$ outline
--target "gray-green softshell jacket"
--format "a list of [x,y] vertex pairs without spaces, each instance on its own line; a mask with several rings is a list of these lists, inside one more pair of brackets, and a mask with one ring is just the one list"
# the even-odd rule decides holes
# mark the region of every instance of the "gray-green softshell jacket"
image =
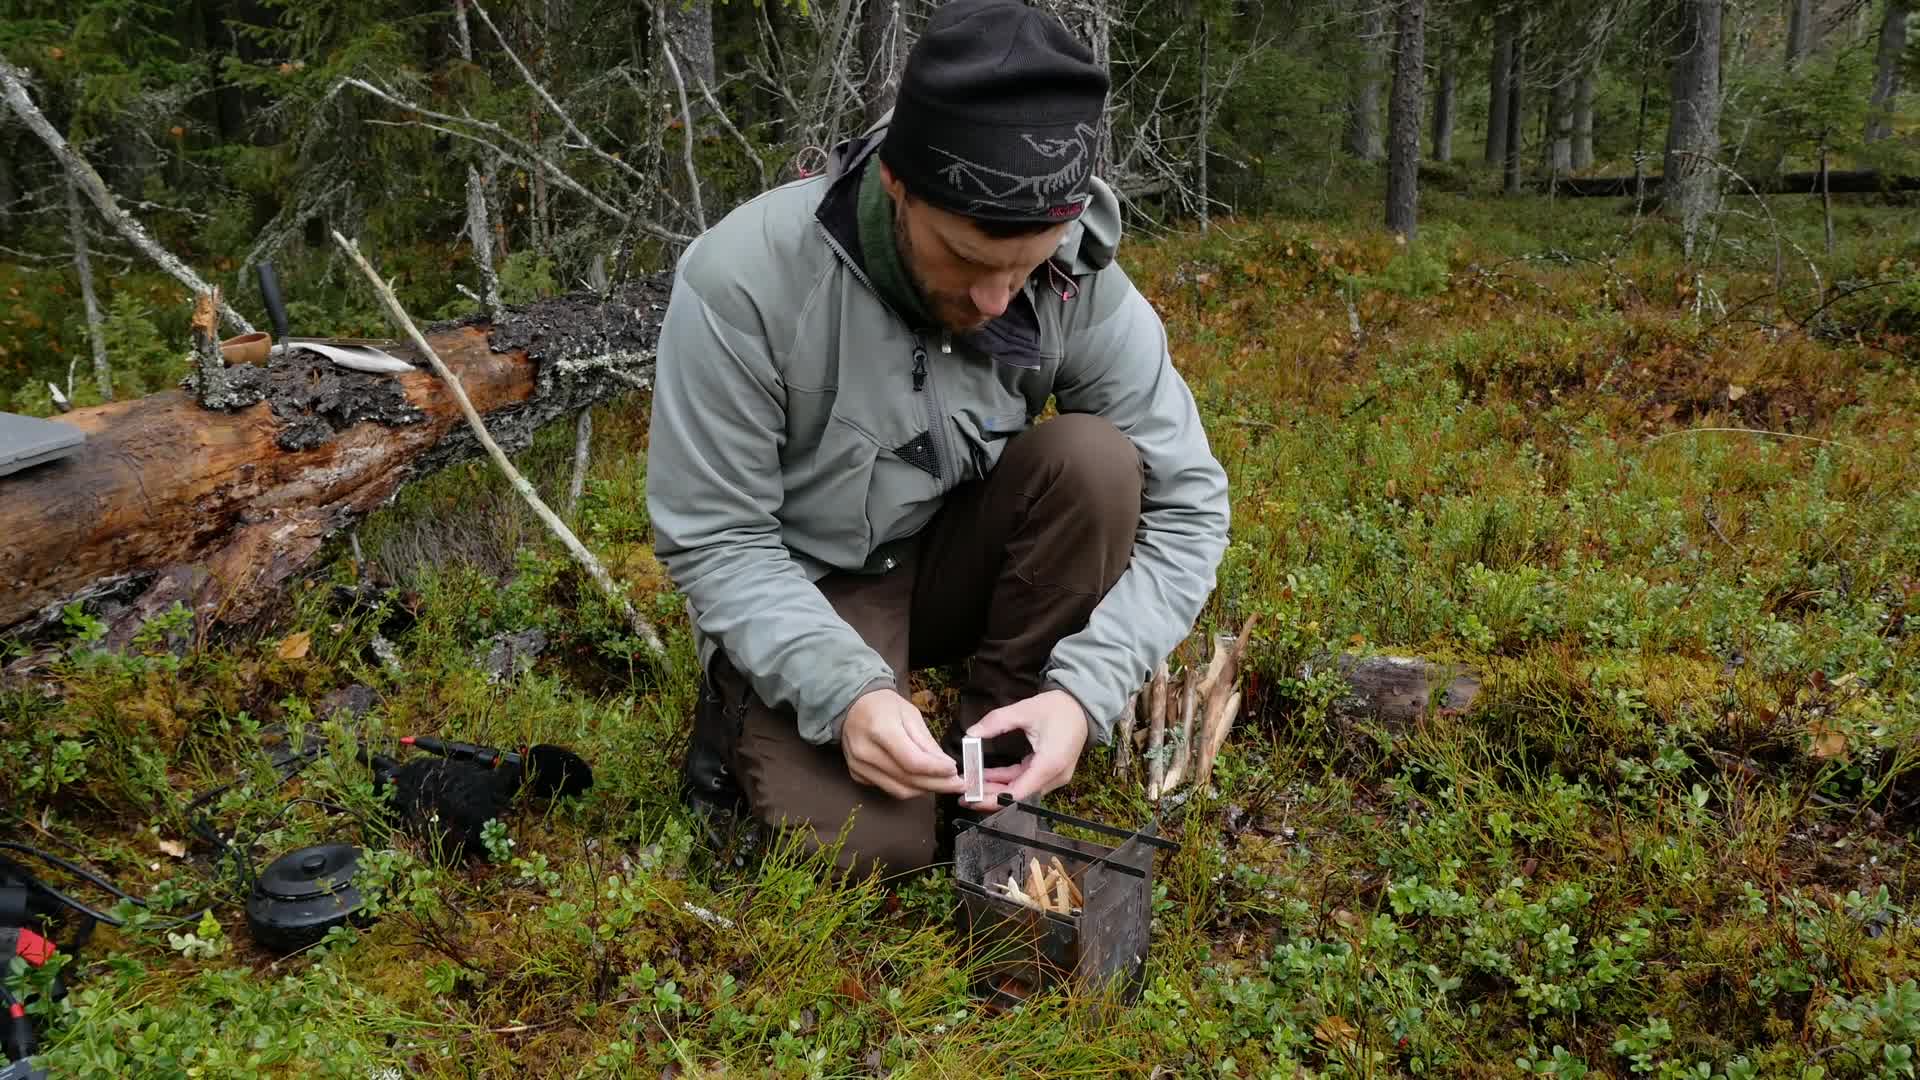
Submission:
[[[1227,540],[1229,513],[1225,473],[1210,451],[1191,392],[1172,364],[1162,322],[1113,258],[1121,232],[1117,199],[1096,178],[1091,205],[1069,229],[1051,261],[1073,279],[1048,288],[1047,266],[1027,285],[1041,324],[1038,368],[1004,365],[940,334],[920,335],[884,304],[814,215],[831,182],[878,144],[878,128],[837,151],[827,173],[779,186],[743,204],[690,244],[680,260],[660,335],[646,491],[658,557],[689,605],[703,670],[722,648],[764,703],[794,709],[802,737],[816,745],[833,742],[853,701],[896,674],[835,612],[812,583],[833,570],[880,573],[890,569],[953,488],[993,469],[1007,440],[1035,422],[1051,398],[1060,412],[1105,416],[1132,440],[1145,466],[1143,513],[1130,564],[1081,631],[1060,641],[1051,655],[1044,683],[1068,691],[1086,709],[1095,741],[1110,742],[1112,725],[1154,667],[1188,634],[1212,588]],[[930,433],[939,476],[894,453]],[[912,380],[917,344],[929,358],[922,390]]]

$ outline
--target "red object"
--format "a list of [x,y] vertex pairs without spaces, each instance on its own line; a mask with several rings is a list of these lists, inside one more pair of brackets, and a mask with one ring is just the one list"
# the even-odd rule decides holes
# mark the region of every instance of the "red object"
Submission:
[[29,929],[22,928],[18,932],[18,937],[15,948],[16,953],[30,966],[38,968],[44,965],[58,951],[54,943],[43,936]]
[[415,745],[416,741],[416,737],[412,736],[405,736],[399,740],[401,745],[411,747]]
[[23,1005],[16,1002],[10,1007],[9,1012],[12,1017],[17,1019],[24,1018],[25,1014]]

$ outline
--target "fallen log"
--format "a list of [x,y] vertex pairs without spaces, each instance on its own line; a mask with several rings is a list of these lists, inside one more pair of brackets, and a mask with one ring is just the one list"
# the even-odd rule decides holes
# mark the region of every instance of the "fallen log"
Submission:
[[[391,498],[405,482],[481,452],[451,395],[430,370],[385,376],[344,370],[306,352],[280,353],[248,385],[251,403],[231,410],[206,409],[180,390],[78,410],[60,417],[85,431],[87,443],[63,460],[0,478],[0,630],[26,635],[57,618],[71,601],[135,596],[130,613],[153,614],[179,598],[205,623],[240,623],[261,614],[285,582],[307,566],[327,540]],[[427,339],[461,381],[496,442],[511,452],[526,448],[538,428],[651,382],[654,345],[668,293],[666,278],[636,280],[606,299],[576,293],[515,310],[497,325],[480,319],[432,328]],[[410,346],[387,351],[419,364]]]
[[[1828,171],[1828,190],[1837,194],[1866,194],[1901,191],[1920,191],[1920,176],[1885,175],[1875,170]],[[1821,191],[1820,173],[1813,171],[1781,174],[1777,176],[1749,178],[1749,184],[1731,183],[1726,186],[1730,194],[1818,195]],[[1554,191],[1559,195],[1573,197],[1601,197],[1634,196],[1636,180],[1631,176],[1561,178],[1554,182]],[[1644,177],[1645,193],[1650,196],[1657,194],[1663,181],[1660,175]]]
[[1483,686],[1479,674],[1464,666],[1405,656],[1341,654],[1330,658],[1323,655],[1302,668],[1302,675],[1311,677],[1317,669],[1333,668],[1347,682],[1343,694],[1332,703],[1335,714],[1349,720],[1377,720],[1394,727],[1414,724],[1440,711],[1463,712],[1477,699]]

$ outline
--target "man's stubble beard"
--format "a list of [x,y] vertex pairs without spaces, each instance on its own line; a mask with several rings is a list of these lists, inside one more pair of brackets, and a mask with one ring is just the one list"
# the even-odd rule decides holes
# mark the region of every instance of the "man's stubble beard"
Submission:
[[[985,324],[969,300],[959,301],[949,297],[944,299],[931,288],[921,275],[914,257],[914,249],[906,222],[904,208],[896,206],[892,219],[896,248],[911,284],[929,309],[929,313],[942,328],[950,332],[963,333],[976,329]],[[965,311],[972,320],[963,322],[953,316],[956,310]]]

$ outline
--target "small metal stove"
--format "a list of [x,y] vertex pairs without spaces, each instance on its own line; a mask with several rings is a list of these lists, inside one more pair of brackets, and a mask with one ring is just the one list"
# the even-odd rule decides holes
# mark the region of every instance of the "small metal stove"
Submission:
[[[980,822],[964,822],[955,842],[955,881],[960,900],[956,918],[964,948],[983,968],[973,992],[992,1008],[1008,1008],[1049,987],[1067,983],[1078,993],[1098,993],[1111,988],[1126,1003],[1136,998],[1142,986],[1149,943],[1155,851],[1178,851],[1179,845],[1156,835],[1151,825],[1129,831],[1015,800],[1003,793],[1000,809]],[[1080,908],[1065,915],[1030,906],[1001,891],[1000,882],[1024,878],[1031,859],[1050,864],[1057,856],[1081,896]],[[1071,827],[1116,839],[1114,847],[1059,834],[1052,825]]]

